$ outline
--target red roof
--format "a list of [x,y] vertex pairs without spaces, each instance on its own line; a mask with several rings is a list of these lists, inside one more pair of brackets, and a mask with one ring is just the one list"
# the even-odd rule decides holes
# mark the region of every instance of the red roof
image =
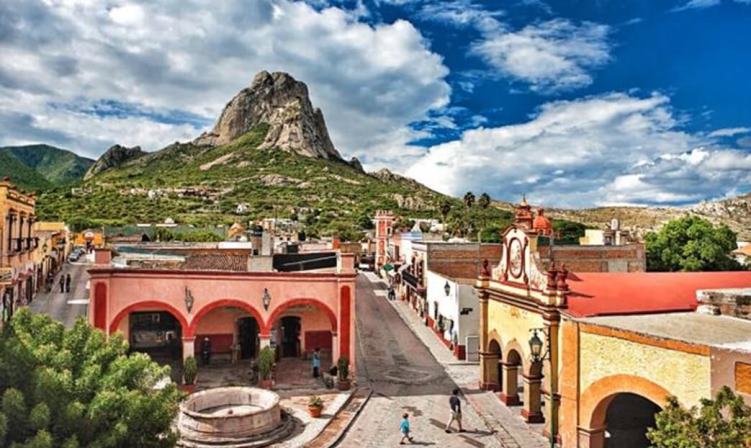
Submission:
[[743,271],[728,272],[661,273],[570,273],[567,281],[571,291],[568,297],[568,312],[577,317],[583,317],[600,315],[641,314],[664,312],[693,311],[697,308],[696,290],[751,287],[751,272]]

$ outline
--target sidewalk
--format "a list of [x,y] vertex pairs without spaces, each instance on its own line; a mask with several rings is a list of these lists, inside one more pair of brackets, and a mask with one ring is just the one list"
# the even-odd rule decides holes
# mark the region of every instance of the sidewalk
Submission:
[[[495,431],[503,446],[511,448],[542,448],[549,447],[549,442],[541,435],[543,424],[529,425],[521,419],[520,408],[508,408],[492,392],[479,390],[479,363],[470,363],[456,360],[446,346],[440,341],[433,331],[428,328],[406,302],[399,300],[389,301],[407,325],[429,350],[451,378],[461,389],[465,398],[485,422],[489,428]],[[368,273],[367,277],[373,284],[383,281]],[[376,295],[388,301],[385,290],[381,293],[377,290]]]

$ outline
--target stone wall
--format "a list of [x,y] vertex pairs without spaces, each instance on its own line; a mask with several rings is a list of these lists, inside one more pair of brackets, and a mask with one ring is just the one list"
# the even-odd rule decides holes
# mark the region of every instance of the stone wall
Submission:
[[585,246],[571,245],[549,246],[538,245],[538,250],[543,264],[546,268],[551,261],[551,247],[552,249],[552,260],[559,265],[563,263],[569,271],[578,272],[646,272],[646,258],[644,244],[632,244],[623,246]]
[[454,278],[477,278],[481,271],[483,260],[487,259],[492,267],[496,265],[500,262],[502,245],[498,244],[465,244],[438,243],[429,245],[427,258],[428,262],[428,269],[446,276]]

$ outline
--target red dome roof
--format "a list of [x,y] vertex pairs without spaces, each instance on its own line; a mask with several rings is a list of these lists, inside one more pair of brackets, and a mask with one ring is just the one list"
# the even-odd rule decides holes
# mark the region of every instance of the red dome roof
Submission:
[[552,233],[553,228],[551,222],[548,218],[544,216],[544,210],[539,208],[537,215],[534,219],[533,224],[533,229],[541,231],[542,234],[546,235]]

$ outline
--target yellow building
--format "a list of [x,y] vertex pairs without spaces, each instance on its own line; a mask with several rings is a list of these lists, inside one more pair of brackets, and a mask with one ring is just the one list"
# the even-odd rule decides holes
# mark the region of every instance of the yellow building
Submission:
[[37,241],[37,247],[33,254],[34,263],[37,267],[38,289],[48,281],[48,277],[53,276],[61,269],[70,252],[72,245],[69,239],[69,232],[64,222],[36,222],[33,226],[33,233]]
[[646,429],[654,424],[654,416],[664,405],[668,395],[675,395],[684,406],[698,405],[701,398],[709,398],[723,385],[730,386],[751,402],[751,364],[751,321],[697,313],[697,295],[701,290],[724,288],[751,288],[751,272],[674,273],[616,272],[593,273],[569,272],[564,266],[543,268],[537,248],[537,234],[524,213],[518,213],[516,223],[504,232],[501,261],[493,269],[487,268],[475,283],[480,305],[481,388],[498,392],[498,398],[509,406],[521,406],[521,414],[529,424],[543,422],[546,437],[553,436],[562,447],[647,447]]
[[35,291],[35,267],[33,257],[33,251],[37,246],[37,241],[34,237],[32,229],[35,219],[35,194],[26,194],[16,188],[6,176],[0,183],[0,314],[4,323],[12,316],[16,308],[29,302],[32,298]]

